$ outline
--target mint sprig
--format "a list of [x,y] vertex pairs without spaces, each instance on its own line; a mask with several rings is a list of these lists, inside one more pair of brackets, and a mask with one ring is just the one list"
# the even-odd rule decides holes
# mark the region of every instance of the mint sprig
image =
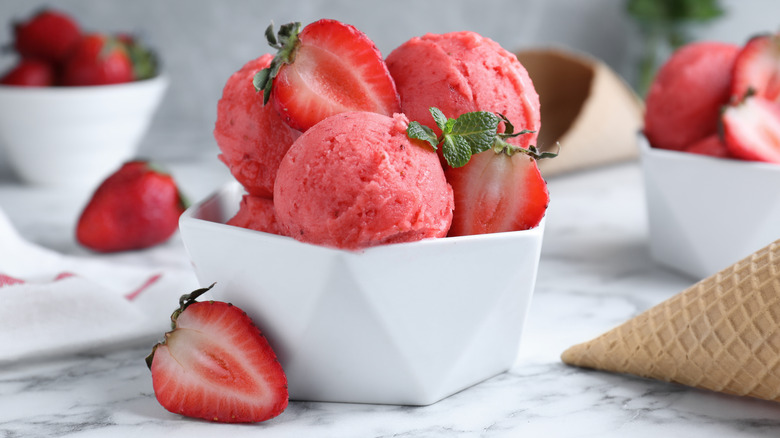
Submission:
[[301,29],[301,22],[291,22],[281,26],[277,34],[274,34],[274,26],[272,22],[265,31],[265,36],[268,42],[271,47],[277,49],[278,52],[268,67],[257,72],[253,78],[253,83],[254,87],[257,92],[263,91],[263,102],[264,106],[268,102],[272,88],[273,79],[276,77],[280,69],[283,65],[292,63],[295,57],[296,50],[299,45],[298,35]]
[[[407,136],[411,138],[426,141],[436,150],[440,144],[444,158],[451,167],[462,167],[469,161],[472,155],[492,149],[497,154],[504,154],[511,156],[518,152],[523,153],[535,159],[553,158],[559,154],[551,152],[540,152],[535,146],[531,146],[527,149],[509,144],[506,139],[535,132],[530,130],[522,130],[515,133],[513,124],[503,114],[481,111],[465,113],[454,119],[448,119],[440,109],[431,106],[430,111],[436,124],[442,132],[439,136],[429,127],[415,121],[410,122],[407,131]],[[498,133],[498,127],[502,121],[506,130],[502,133]]]

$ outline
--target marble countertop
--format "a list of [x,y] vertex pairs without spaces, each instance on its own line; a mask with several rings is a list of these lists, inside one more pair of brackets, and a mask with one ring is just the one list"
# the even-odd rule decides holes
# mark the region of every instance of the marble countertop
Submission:
[[[11,437],[208,437],[212,436],[317,437],[497,437],[524,436],[587,437],[725,436],[734,437],[774,437],[780,435],[780,404],[708,392],[672,384],[569,367],[558,359],[563,349],[594,337],[691,285],[695,281],[657,266],[650,257],[642,180],[637,163],[628,163],[549,179],[551,198],[536,289],[517,362],[511,370],[426,407],[418,407],[333,403],[294,402],[276,419],[257,425],[214,424],[170,414],[157,404],[144,358],[153,342],[0,367],[0,436]],[[0,179],[0,206],[25,238],[64,253],[77,254],[83,252],[73,241],[73,225],[88,194],[82,191],[25,187],[7,177]],[[198,200],[230,178],[215,159],[172,164],[171,171],[189,196]],[[165,246],[169,263],[187,265],[186,254],[177,236]],[[141,252],[114,257],[130,264],[160,263]]]

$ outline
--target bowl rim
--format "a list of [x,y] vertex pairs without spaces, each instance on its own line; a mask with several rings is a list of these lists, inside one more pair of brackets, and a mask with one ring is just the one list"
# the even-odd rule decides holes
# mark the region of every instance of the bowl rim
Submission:
[[237,181],[232,181],[223,185],[199,201],[194,203],[182,213],[179,219],[179,225],[190,223],[224,230],[233,233],[244,233],[248,239],[268,239],[285,241],[292,245],[298,245],[302,248],[316,248],[323,251],[330,251],[343,254],[363,254],[406,248],[410,246],[420,246],[468,244],[475,241],[479,242],[497,240],[531,238],[543,238],[547,217],[546,213],[537,227],[528,230],[436,238],[428,238],[416,241],[384,244],[355,250],[322,245],[299,241],[292,237],[259,231],[231,225],[225,223],[196,217],[196,213],[205,205],[238,190],[242,196],[246,193]]
[[75,94],[98,93],[109,91],[127,90],[135,88],[153,87],[158,85],[163,86],[169,84],[169,78],[166,72],[160,72],[155,76],[150,78],[128,82],[115,84],[84,86],[26,86],[8,85],[0,84],[0,94],[37,95],[66,95]]
[[749,166],[769,172],[780,172],[780,164],[758,161],[744,160],[733,158],[729,158],[717,157],[677,150],[665,149],[652,147],[644,134],[640,131],[637,135],[638,141],[637,141],[640,152],[640,156],[656,159],[677,160],[714,164],[716,163],[725,167],[730,167],[737,166],[742,168]]

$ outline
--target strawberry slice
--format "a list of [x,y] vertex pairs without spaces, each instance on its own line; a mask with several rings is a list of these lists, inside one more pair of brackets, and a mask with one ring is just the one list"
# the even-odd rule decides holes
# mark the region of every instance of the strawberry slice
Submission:
[[780,163],[780,108],[776,103],[756,96],[746,98],[742,103],[728,106],[722,115],[722,120],[725,143],[731,153],[736,157],[748,160]]
[[731,91],[732,100],[736,102],[741,101],[750,93],[780,103],[780,34],[762,34],[750,39],[739,52],[734,64]]
[[167,333],[163,342],[156,345],[146,362],[151,371],[154,391],[158,402],[170,412],[217,422],[238,423],[259,422],[278,416],[288,405],[287,380],[281,366],[266,339],[243,311],[228,303],[213,301],[196,302],[197,298],[212,287],[197,290],[180,298],[180,307],[172,314],[173,330]]
[[497,153],[490,150],[472,156],[471,160],[463,167],[446,169],[445,176],[453,188],[454,200],[453,222],[447,236],[456,236],[525,230],[536,227],[544,217],[549,201],[549,195],[546,184],[540,173],[535,159],[524,154],[516,154],[511,157],[504,153]]
[[[526,130],[515,133],[511,123],[504,115],[481,111],[465,113],[455,119],[448,119],[440,109],[431,106],[430,113],[442,133],[437,136],[431,128],[416,121],[411,122],[407,131],[408,137],[429,142],[434,149],[441,144],[443,156],[449,165],[445,170],[445,175],[453,190],[454,201],[453,220],[447,236],[456,236],[526,230],[536,227],[545,215],[549,200],[547,186],[539,171],[536,160],[555,157],[558,153],[540,152],[533,146],[523,148],[507,143],[506,139],[533,132]],[[500,123],[504,125],[504,132],[498,133]]]
[[400,99],[394,83],[381,54],[372,41],[362,32],[353,26],[329,19],[322,19],[306,26],[299,33],[300,23],[292,23],[282,26],[278,34],[278,39],[274,36],[272,24],[265,32],[271,46],[279,50],[270,67],[259,72],[254,81],[257,91],[264,90],[264,104],[270,99],[275,108],[289,126],[303,132],[326,117],[346,111],[370,111],[390,116],[400,111]]

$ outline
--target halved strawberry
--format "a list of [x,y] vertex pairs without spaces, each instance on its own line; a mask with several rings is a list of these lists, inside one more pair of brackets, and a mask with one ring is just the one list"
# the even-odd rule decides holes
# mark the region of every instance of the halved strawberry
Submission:
[[196,302],[198,297],[211,287],[197,290],[180,298],[180,307],[171,315],[173,330],[165,334],[165,340],[155,346],[147,361],[152,374],[153,387],[157,399],[162,406],[171,412],[211,421],[234,423],[260,422],[278,416],[288,405],[287,380],[281,366],[266,339],[243,311],[228,303],[213,301]]
[[731,97],[734,102],[742,101],[748,94],[753,94],[775,102],[780,102],[780,34],[763,34],[751,38],[740,50],[735,61],[731,89]]
[[730,152],[736,157],[748,160],[780,163],[780,106],[773,102],[757,96],[751,96],[737,104],[728,106],[724,112],[722,118],[724,137],[725,142]]
[[526,230],[537,226],[544,216],[549,202],[549,195],[546,183],[540,173],[535,159],[522,153],[518,153],[513,156],[488,150],[472,156],[471,160],[463,167],[446,169],[445,174],[453,189],[454,197],[453,221],[448,236],[455,236]]
[[[533,146],[523,148],[507,143],[505,139],[531,133],[526,130],[515,133],[512,123],[503,115],[480,111],[463,114],[456,119],[448,119],[440,109],[431,106],[430,111],[441,133],[438,137],[431,128],[415,121],[410,123],[407,134],[412,138],[428,141],[435,149],[441,143],[444,157],[449,165],[445,170],[445,175],[453,190],[454,201],[453,220],[447,236],[455,236],[526,230],[537,226],[544,216],[549,202],[547,186],[539,171],[536,159],[555,157],[558,153],[540,152]],[[500,122],[504,124],[504,133],[498,132]]]
[[254,81],[258,91],[263,90],[265,104],[270,99],[280,115],[289,126],[300,131],[304,131],[328,116],[347,111],[370,111],[390,116],[400,111],[400,100],[395,85],[381,54],[372,41],[362,32],[353,26],[332,19],[322,19],[306,26],[299,33],[300,23],[292,23],[282,26],[276,38],[273,33],[273,27],[269,26],[266,35],[271,45],[279,50],[270,67],[259,72]]

